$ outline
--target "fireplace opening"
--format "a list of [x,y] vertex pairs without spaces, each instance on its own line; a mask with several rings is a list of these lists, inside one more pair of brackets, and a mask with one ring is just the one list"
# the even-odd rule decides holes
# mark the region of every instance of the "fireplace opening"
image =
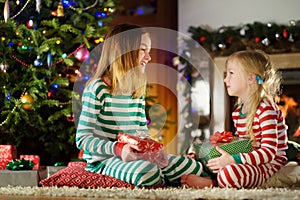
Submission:
[[284,69],[280,70],[282,73],[283,82],[282,87],[282,93],[280,97],[278,98],[277,103],[283,114],[285,118],[286,123],[288,127],[288,139],[300,143],[300,90],[299,92],[300,86],[300,70],[298,69]]

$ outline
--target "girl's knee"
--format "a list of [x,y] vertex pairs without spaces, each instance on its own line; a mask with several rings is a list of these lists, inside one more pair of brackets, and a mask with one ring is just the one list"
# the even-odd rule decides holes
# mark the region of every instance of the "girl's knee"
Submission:
[[225,167],[224,167],[221,169],[219,171],[217,176],[218,186],[223,188],[228,187],[232,188],[233,187],[238,187],[239,183],[238,184],[239,180],[237,178],[236,174],[234,174],[231,166],[230,165]]
[[158,167],[157,169],[152,169],[152,170],[145,173],[140,173],[142,174],[137,175],[135,180],[133,180],[135,186],[154,186],[163,184],[162,172],[161,171]]

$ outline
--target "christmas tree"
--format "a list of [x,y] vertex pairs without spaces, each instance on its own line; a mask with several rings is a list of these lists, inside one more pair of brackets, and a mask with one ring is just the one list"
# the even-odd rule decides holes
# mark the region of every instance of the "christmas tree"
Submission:
[[104,40],[104,36],[108,30],[108,26],[111,22],[116,9],[115,0],[65,0],[61,1],[43,0],[18,0],[14,1],[0,0],[0,6],[3,11],[3,15],[0,19],[0,87],[0,106],[1,110],[0,121],[0,144],[11,144],[16,145],[18,154],[38,154],[41,158],[41,164],[47,165],[62,161],[66,162],[73,157],[77,157],[78,150],[75,145],[75,137],[76,129],[74,121],[77,115],[74,102],[79,102],[81,90],[73,90],[74,83],[85,83],[89,78],[89,73],[81,70],[80,67],[87,59],[91,50]]

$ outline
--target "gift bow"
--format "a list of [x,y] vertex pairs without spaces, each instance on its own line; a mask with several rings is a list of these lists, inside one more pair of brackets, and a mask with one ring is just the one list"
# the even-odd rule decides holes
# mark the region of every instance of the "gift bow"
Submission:
[[229,142],[234,138],[233,133],[229,131],[225,131],[221,132],[218,131],[216,132],[212,135],[210,136],[210,140],[211,144],[217,144],[218,142],[225,143]]
[[22,159],[18,160],[14,160],[8,163],[7,162],[6,168],[9,170],[32,170],[34,165],[33,161],[29,160]]

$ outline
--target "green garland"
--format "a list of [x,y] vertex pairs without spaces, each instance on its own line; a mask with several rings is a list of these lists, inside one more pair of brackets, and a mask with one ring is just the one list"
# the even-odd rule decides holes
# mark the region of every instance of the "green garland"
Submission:
[[199,27],[190,26],[188,31],[191,35],[192,39],[196,41],[201,45],[213,56],[227,56],[236,51],[248,49],[259,49],[263,50],[267,53],[272,54],[281,53],[300,52],[300,40],[299,36],[300,30],[300,25],[299,21],[291,20],[288,25],[281,25],[273,23],[267,23],[255,22],[251,24],[247,24],[240,26],[236,27],[232,26],[225,26],[221,27],[216,30],[208,30],[199,26]]

